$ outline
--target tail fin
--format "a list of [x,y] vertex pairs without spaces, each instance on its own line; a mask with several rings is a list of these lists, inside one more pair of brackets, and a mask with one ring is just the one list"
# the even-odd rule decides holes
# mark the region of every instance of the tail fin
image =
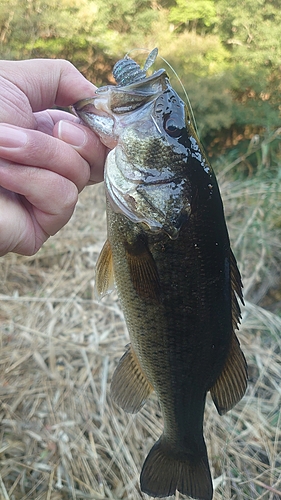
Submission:
[[153,497],[164,497],[174,495],[177,489],[181,493],[196,499],[205,500],[211,500],[213,495],[212,481],[209,467],[206,449],[203,456],[197,457],[190,454],[175,451],[173,447],[167,443],[167,440],[162,436],[155,444],[150,451],[144,463],[141,474],[140,481],[142,491]]

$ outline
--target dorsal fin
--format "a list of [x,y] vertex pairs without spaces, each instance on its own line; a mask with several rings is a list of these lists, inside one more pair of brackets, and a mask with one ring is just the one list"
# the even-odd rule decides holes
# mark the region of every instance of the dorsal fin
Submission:
[[244,305],[242,290],[243,287],[241,277],[234,254],[230,250],[231,282],[232,321],[233,329],[230,348],[223,370],[213,386],[210,390],[213,400],[220,415],[224,414],[238,403],[243,396],[246,390],[248,377],[247,370],[247,364],[236,335],[234,331],[239,325],[241,316],[241,312],[237,297],[238,297]]
[[242,289],[243,287],[240,273],[237,264],[235,257],[231,249],[230,251],[230,263],[231,285],[231,291],[232,313],[232,319],[233,331],[237,328],[240,323],[241,315],[241,311],[237,298],[238,296],[243,306],[244,304]]
[[237,265],[236,259],[231,249],[230,250],[230,259],[231,277],[231,281],[234,292],[235,291],[244,306],[242,289],[243,287],[241,276]]
[[234,332],[232,334],[230,350],[223,369],[220,375],[213,386],[210,390],[211,396],[220,415],[224,414],[238,403],[243,396],[246,390],[248,377],[247,372],[247,364],[238,340]]

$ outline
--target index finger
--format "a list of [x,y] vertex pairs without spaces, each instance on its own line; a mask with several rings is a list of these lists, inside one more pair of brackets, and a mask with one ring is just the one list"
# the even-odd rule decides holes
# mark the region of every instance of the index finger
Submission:
[[18,61],[0,61],[0,74],[21,90],[28,98],[33,111],[40,111],[51,107],[54,105],[63,106],[68,106],[81,99],[92,96],[97,88],[83,76],[70,62],[65,60],[41,59],[32,60]]

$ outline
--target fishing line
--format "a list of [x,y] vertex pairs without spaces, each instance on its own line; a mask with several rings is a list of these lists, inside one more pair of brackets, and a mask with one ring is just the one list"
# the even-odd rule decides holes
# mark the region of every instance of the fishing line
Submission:
[[129,56],[132,52],[137,51],[141,51],[149,53],[149,55],[144,64],[143,70],[147,71],[147,70],[155,61],[158,56],[169,68],[173,73],[177,79],[183,91],[186,101],[187,106],[191,117],[191,120],[194,125],[195,132],[196,132],[199,139],[200,139],[197,125],[191,103],[186,90],[180,78],[175,70],[171,65],[165,58],[158,54],[158,49],[156,48],[151,51],[145,48],[135,48],[127,52],[125,57]]

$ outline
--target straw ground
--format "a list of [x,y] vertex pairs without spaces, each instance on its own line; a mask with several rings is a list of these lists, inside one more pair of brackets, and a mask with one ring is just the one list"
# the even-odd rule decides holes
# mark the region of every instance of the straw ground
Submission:
[[[153,443],[161,433],[162,423],[158,404],[154,395],[137,416],[127,415],[110,401],[109,384],[114,369],[128,342],[128,336],[115,292],[97,304],[93,291],[95,263],[106,236],[106,224],[103,185],[88,188],[83,192],[72,220],[61,232],[50,240],[38,254],[32,257],[9,255],[1,259],[0,333],[1,347],[0,372],[0,422],[0,498],[5,500],[120,499],[138,500],[148,498],[139,490],[139,475],[143,461]],[[250,179],[242,185],[222,178],[221,183],[233,247],[241,267],[247,300],[239,337],[249,364],[249,385],[246,396],[233,410],[223,417],[219,417],[209,397],[206,406],[205,433],[214,483],[214,500],[234,499],[275,500],[281,498],[281,341],[280,337],[281,323],[277,308],[269,310],[262,307],[262,302],[277,285],[277,264],[280,247],[277,230],[268,214],[280,213],[281,198],[278,183],[261,184]]]

